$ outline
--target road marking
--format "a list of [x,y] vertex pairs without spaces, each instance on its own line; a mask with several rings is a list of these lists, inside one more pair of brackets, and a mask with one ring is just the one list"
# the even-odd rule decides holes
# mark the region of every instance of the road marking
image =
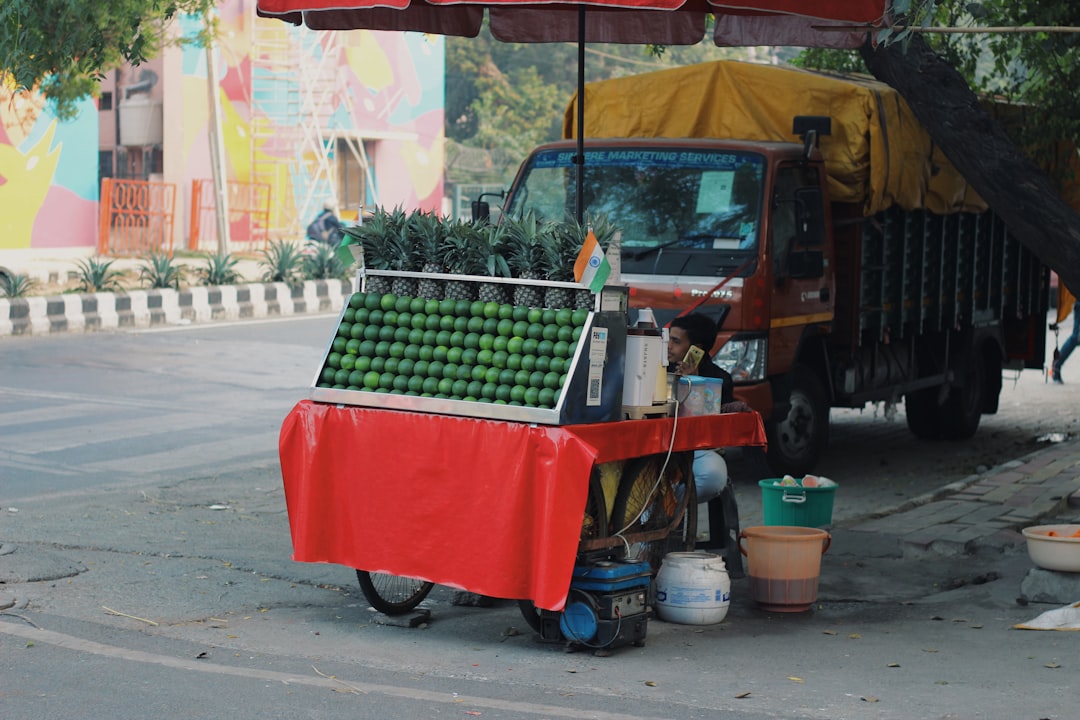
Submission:
[[192,323],[163,326],[120,328],[120,331],[126,334],[139,334],[168,333],[182,331],[201,330],[270,324],[274,324],[288,321],[325,320],[330,317],[336,318],[340,315],[339,311],[292,315],[257,319],[244,319],[232,321],[217,321],[202,323]]
[[0,622],[0,632],[38,643],[43,643],[70,650],[145,664],[149,663],[175,669],[277,682],[287,685],[302,685],[339,690],[353,690],[360,694],[381,695],[463,707],[475,707],[555,717],[576,719],[586,717],[602,720],[647,720],[643,717],[599,711],[583,711],[579,709],[464,695],[453,695],[414,688],[342,680],[318,676],[309,676],[266,670],[228,666],[197,660],[185,659],[108,645],[40,628],[26,627],[9,622]]

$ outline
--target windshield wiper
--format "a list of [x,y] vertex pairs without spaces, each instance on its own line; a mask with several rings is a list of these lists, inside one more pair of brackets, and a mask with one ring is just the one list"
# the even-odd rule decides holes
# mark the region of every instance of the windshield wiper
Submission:
[[676,239],[629,254],[628,256],[630,260],[635,261],[643,259],[654,253],[659,252],[666,248],[686,242],[712,236],[698,235],[687,235]]

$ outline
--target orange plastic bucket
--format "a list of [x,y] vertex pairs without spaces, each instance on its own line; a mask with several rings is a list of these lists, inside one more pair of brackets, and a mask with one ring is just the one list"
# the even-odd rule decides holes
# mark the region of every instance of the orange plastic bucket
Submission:
[[826,530],[797,526],[762,526],[747,528],[740,532],[738,540],[740,552],[747,557],[751,596],[763,609],[779,612],[799,612],[808,610],[817,599],[821,558],[831,543],[831,536]]

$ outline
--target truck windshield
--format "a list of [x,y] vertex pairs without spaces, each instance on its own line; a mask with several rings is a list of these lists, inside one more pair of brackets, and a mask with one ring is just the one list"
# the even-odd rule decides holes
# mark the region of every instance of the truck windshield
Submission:
[[[759,239],[765,161],[762,155],[728,149],[664,149],[595,147],[585,149],[584,202],[587,215],[605,214],[622,232],[623,272],[653,274],[718,275],[736,268],[756,253]],[[576,180],[573,150],[540,150],[528,160],[506,211],[517,217],[531,209],[538,217],[559,222],[576,216]]]

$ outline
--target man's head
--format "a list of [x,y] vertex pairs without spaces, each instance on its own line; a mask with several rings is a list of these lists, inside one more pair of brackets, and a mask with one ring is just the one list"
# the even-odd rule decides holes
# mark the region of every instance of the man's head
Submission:
[[682,360],[691,345],[696,345],[711,354],[711,350],[716,340],[717,328],[716,323],[706,316],[698,313],[692,313],[685,316],[677,317],[671,321],[669,328],[668,362],[677,362]]

